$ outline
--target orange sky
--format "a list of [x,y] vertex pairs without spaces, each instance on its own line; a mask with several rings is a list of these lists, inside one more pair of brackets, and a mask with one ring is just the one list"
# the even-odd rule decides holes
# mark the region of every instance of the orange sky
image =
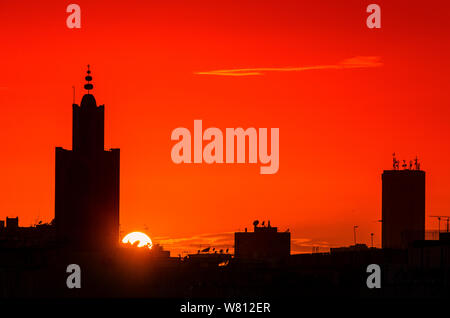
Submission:
[[[450,5],[445,1],[376,1],[382,8],[382,29],[375,30],[365,27],[366,6],[374,1],[163,1],[75,1],[82,9],[82,29],[76,30],[65,27],[67,1],[0,1],[0,104],[2,108],[0,119],[0,218],[19,216],[21,225],[26,227],[37,220],[50,221],[54,214],[54,146],[71,148],[72,86],[76,87],[76,103],[80,102],[86,63],[91,65],[95,98],[106,107],[105,136],[106,147],[121,147],[121,227],[124,232],[141,230],[173,251],[193,251],[209,245],[232,246],[232,232],[251,226],[253,219],[271,220],[271,224],[292,231],[294,252],[311,251],[311,245],[337,246],[353,244],[353,225],[358,225],[358,241],[370,244],[370,233],[375,232],[375,244],[380,245],[381,191],[381,171],[390,168],[394,150],[403,159],[412,159],[417,153],[427,174],[427,215],[450,214],[450,118],[449,101]],[[260,175],[258,165],[175,165],[170,158],[172,129],[179,127],[193,128],[193,119],[203,119],[203,127],[280,128],[280,169],[276,175]],[[347,68],[325,68],[356,57],[375,57],[383,64],[373,67]],[[202,73],[211,71],[274,68],[249,76],[226,76]],[[428,227],[436,227],[435,220],[427,218]],[[281,71],[293,67],[301,70]]]

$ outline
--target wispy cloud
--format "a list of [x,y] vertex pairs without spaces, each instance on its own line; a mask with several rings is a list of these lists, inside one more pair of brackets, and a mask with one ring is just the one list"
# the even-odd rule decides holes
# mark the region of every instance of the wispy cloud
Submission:
[[311,239],[303,238],[292,238],[291,241],[291,252],[292,254],[303,253],[311,253],[313,249],[313,247],[317,249],[321,252],[328,252],[330,247],[329,243],[325,241],[316,241]]
[[234,232],[224,232],[222,233],[210,233],[204,234],[188,237],[180,238],[158,237],[154,238],[155,243],[162,245],[165,249],[171,251],[173,256],[175,256],[179,254],[184,255],[188,253],[195,253],[199,250],[209,247],[214,248],[218,251],[221,249],[225,250],[229,248],[229,252],[233,252],[234,248]]
[[[157,237],[154,238],[154,243],[157,243],[161,245],[167,250],[171,251],[171,256],[184,255],[191,253],[197,253],[197,251],[208,247],[215,248],[218,252],[221,248],[225,251],[228,248],[230,253],[234,253],[234,232],[224,232],[222,233],[210,233],[181,238]],[[317,241],[307,238],[291,238],[291,254],[302,253],[312,253],[312,247],[318,248],[322,252],[328,251],[330,246],[328,242],[322,241]]]
[[336,64],[293,67],[270,67],[248,68],[244,68],[228,69],[196,72],[193,74],[202,75],[231,76],[254,76],[263,75],[269,72],[295,72],[315,70],[342,69],[370,68],[382,66],[381,57],[377,56],[358,56],[346,59]]

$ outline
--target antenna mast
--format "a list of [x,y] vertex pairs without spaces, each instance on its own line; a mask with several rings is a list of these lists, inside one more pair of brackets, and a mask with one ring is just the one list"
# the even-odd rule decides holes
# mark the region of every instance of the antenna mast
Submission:
[[440,230],[441,226],[440,225],[441,219],[447,220],[446,221],[446,230],[448,233],[450,229],[449,228],[450,216],[446,216],[438,215],[436,216],[434,215],[429,217],[437,218],[438,220],[438,230],[439,234],[441,232]]

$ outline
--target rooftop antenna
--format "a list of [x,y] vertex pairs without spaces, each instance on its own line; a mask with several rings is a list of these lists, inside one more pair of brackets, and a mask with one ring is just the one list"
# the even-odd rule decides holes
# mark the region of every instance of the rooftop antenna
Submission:
[[406,160],[403,160],[403,161],[402,167],[405,171],[407,167]]
[[354,234],[354,243],[356,247],[356,230],[358,227],[356,224],[353,228]]
[[399,160],[397,160],[395,156],[395,151],[393,154],[393,169],[395,170],[399,170]]
[[417,156],[416,156],[415,160],[416,170],[420,170],[420,163]]
[[373,239],[374,233],[371,233],[371,247],[373,248],[374,247],[373,243]]

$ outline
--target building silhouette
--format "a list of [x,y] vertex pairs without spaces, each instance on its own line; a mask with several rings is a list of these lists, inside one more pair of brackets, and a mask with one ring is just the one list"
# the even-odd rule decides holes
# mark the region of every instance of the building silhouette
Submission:
[[19,226],[19,219],[18,217],[12,218],[7,217],[6,220],[6,227],[9,229],[17,229]]
[[86,79],[88,83],[84,86],[87,92],[82,98],[80,106],[73,103],[73,138],[72,150],[56,147],[55,176],[55,222],[58,241],[66,245],[84,249],[102,249],[110,247],[116,247],[119,241],[119,183],[120,153],[119,149],[104,150],[104,105],[98,106],[94,97],[89,91],[94,87],[90,82],[92,78],[88,67]]
[[394,170],[385,170],[382,175],[382,248],[405,249],[414,241],[424,240],[425,230],[425,172],[421,170],[413,170],[409,169],[399,170],[394,164]]
[[235,259],[269,259],[289,257],[290,253],[290,232],[278,232],[277,227],[272,227],[269,221],[267,226],[258,226],[260,221],[256,221],[253,223],[254,227],[254,232],[247,232],[247,228],[244,232],[235,232]]
[[53,223],[44,223],[40,222],[34,226],[24,227],[19,226],[19,218],[17,217],[11,218],[7,217],[6,220],[0,220],[0,250],[3,248],[11,249],[30,248],[39,248],[52,246],[55,240],[55,233]]

